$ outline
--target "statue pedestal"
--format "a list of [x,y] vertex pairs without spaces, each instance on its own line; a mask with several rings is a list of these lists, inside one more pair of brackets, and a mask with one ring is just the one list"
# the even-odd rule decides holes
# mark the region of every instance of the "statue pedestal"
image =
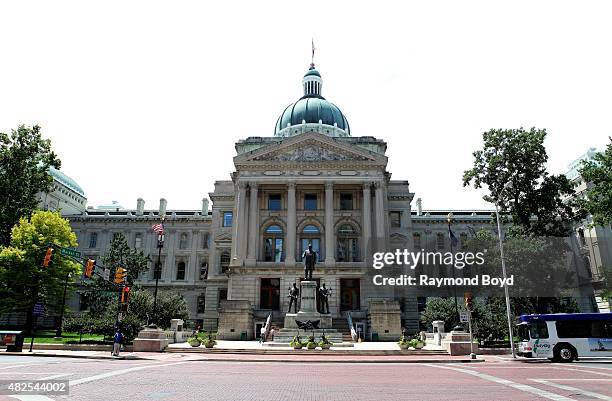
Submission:
[[168,345],[169,341],[166,336],[165,331],[157,328],[149,328],[147,327],[140,331],[137,338],[133,339],[133,352],[160,352],[164,350]]
[[[324,333],[327,338],[334,343],[338,343],[342,342],[342,333],[332,328],[332,318],[330,314],[322,314],[317,312],[316,301],[317,283],[314,281],[302,281],[300,284],[300,308],[298,313],[288,313],[285,315],[284,328],[275,333],[274,342],[289,343],[298,332],[304,342],[309,336],[314,334],[316,341],[320,341],[321,335]],[[303,321],[319,321],[318,329],[312,330],[305,330],[299,329],[296,320]]]

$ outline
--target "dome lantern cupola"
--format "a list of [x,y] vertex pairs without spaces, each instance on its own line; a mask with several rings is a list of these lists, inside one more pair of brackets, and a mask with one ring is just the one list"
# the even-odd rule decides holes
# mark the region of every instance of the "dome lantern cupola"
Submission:
[[303,80],[304,96],[321,96],[322,79],[320,74],[315,68],[314,63],[312,63],[307,73],[304,75]]

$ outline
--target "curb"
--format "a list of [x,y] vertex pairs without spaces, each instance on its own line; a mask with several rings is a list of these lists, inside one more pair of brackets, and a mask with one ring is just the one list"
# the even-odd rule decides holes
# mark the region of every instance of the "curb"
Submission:
[[0,358],[4,355],[11,356],[19,356],[26,357],[30,356],[45,357],[72,358],[79,359],[111,360],[154,360],[156,359],[147,358],[133,355],[125,356],[114,357],[110,356],[94,355],[63,354],[39,353],[34,352],[30,353],[5,352],[0,353]]
[[[481,363],[486,361],[483,359],[478,359],[474,360],[468,359],[425,359],[421,358],[417,359],[394,359],[390,360],[372,359],[323,359],[319,360],[307,359],[274,359],[258,358],[254,359],[240,358],[223,358],[215,357],[211,358],[205,357],[204,358],[188,359],[192,362],[223,362],[236,363],[234,362],[257,363],[267,362],[274,363],[340,363],[344,364],[357,363],[405,364],[410,363],[457,363],[461,364],[466,363]],[[28,357],[29,356],[67,358],[100,360],[158,360],[154,358],[148,358],[132,355],[126,356],[112,357],[97,355],[60,354],[40,353],[26,353],[2,352],[0,356],[4,355]],[[187,357],[192,355],[188,353],[179,355]]]
[[379,364],[390,364],[425,363],[429,364],[436,363],[442,363],[446,364],[453,363],[461,364],[468,363],[481,363],[486,361],[482,359],[471,360],[469,359],[463,360],[438,360],[418,359],[396,360],[316,360],[303,360],[299,359],[295,360],[291,359],[233,359],[211,358],[207,358],[205,359],[193,359],[188,361],[192,362],[196,362],[200,361],[205,362],[252,362],[259,363],[266,362],[271,363],[298,363],[302,364],[307,363],[313,363],[318,364],[323,363],[354,364],[365,363],[370,364],[374,363]]

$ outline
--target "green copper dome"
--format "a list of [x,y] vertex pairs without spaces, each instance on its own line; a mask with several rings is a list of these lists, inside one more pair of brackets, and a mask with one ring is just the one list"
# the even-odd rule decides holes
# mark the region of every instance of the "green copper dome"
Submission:
[[54,167],[50,167],[48,171],[51,176],[56,180],[85,198],[85,194],[83,190],[76,181],[69,177],[59,170],[55,169]]
[[283,137],[295,135],[305,130],[312,131],[317,131],[332,136],[350,136],[350,129],[348,121],[340,109],[334,104],[326,100],[321,94],[322,83],[323,83],[320,73],[312,65],[304,76],[302,82],[303,83],[304,95],[300,99],[286,107],[277,120],[274,135]]

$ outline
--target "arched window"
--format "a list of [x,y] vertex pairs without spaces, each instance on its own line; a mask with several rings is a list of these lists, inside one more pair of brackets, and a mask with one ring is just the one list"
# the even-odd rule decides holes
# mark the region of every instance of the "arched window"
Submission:
[[301,247],[300,258],[302,258],[304,252],[308,249],[308,245],[311,244],[314,251],[317,253],[319,262],[323,260],[323,256],[320,251],[321,237],[320,229],[316,225],[309,224],[304,227],[300,235],[300,241]]
[[220,262],[221,272],[224,273],[228,270],[230,263],[231,258],[230,257],[230,253],[226,251],[227,252],[223,252],[220,256]]
[[283,231],[281,227],[277,224],[273,224],[268,226],[264,233],[264,261],[275,262],[280,262],[284,260],[283,243]]
[[187,233],[182,233],[180,236],[179,249],[187,249],[188,235]]
[[337,234],[337,262],[352,262],[359,261],[358,242],[358,236],[357,232],[353,226],[349,224],[344,224],[339,227]]
[[176,280],[185,280],[186,266],[185,262],[181,261],[177,264],[176,275]]

